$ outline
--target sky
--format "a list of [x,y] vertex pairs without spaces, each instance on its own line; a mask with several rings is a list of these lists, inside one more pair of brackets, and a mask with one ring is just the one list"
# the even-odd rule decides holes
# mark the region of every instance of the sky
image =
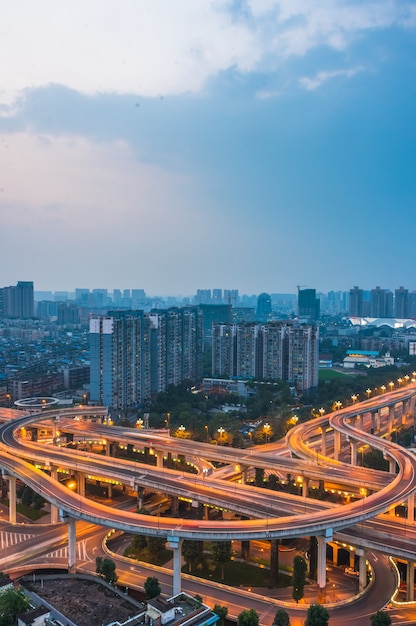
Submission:
[[414,260],[416,224],[416,2],[406,0],[84,0],[59,3],[54,0],[3,0],[0,27],[0,287],[33,279],[35,290],[72,290],[76,288],[142,288],[150,295],[191,295],[199,288],[239,289],[240,294],[295,293],[297,284],[323,292],[354,287],[416,288]]

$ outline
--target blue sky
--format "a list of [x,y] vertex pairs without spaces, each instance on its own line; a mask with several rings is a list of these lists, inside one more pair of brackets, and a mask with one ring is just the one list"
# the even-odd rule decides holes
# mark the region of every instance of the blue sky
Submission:
[[34,280],[36,290],[58,290],[79,287],[144,288],[149,295],[193,294],[197,288],[238,288],[240,293],[295,292],[298,283],[321,291],[346,290],[353,286],[416,289],[413,261],[416,220],[416,3],[408,1],[252,0],[216,1],[174,0],[73,0],[65,6],[52,0],[4,0],[0,30],[0,216],[2,231],[0,254],[0,285],[14,284],[19,280]]

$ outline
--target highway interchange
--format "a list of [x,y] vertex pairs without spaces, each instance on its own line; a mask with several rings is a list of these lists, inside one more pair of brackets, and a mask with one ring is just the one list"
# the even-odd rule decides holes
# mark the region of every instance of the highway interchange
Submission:
[[[61,429],[104,437],[113,441],[136,441],[151,447],[156,454],[165,456],[170,450],[197,459],[220,460],[243,468],[254,467],[272,468],[275,472],[302,476],[314,480],[331,477],[331,481],[357,489],[358,484],[368,487],[374,492],[365,498],[347,505],[332,505],[305,497],[266,491],[249,486],[221,481],[205,472],[198,476],[155,467],[112,459],[110,469],[106,458],[100,455],[33,443],[15,437],[14,433],[21,427],[39,420],[39,415],[26,416],[1,426],[0,463],[7,473],[19,477],[72,518],[126,531],[163,536],[167,538],[230,539],[267,539],[287,537],[300,537],[323,534],[330,538],[334,532],[356,546],[379,550],[388,544],[390,553],[414,560],[416,532],[413,521],[401,522],[382,513],[407,500],[416,490],[415,458],[412,453],[386,440],[358,429],[353,423],[358,414],[412,399],[416,391],[413,385],[404,388],[336,412],[292,429],[286,443],[298,459],[282,455],[282,445],[236,450],[166,437],[166,434],[115,429],[107,426],[65,419],[65,410],[59,412]],[[110,477],[134,488],[140,485],[148,486],[172,495],[189,496],[198,501],[218,506],[225,502],[231,510],[253,518],[246,521],[228,520],[219,522],[133,515],[128,511],[120,511],[89,500],[70,491],[32,464],[33,459],[42,467],[65,467],[99,477]],[[375,472],[352,466],[311,451],[310,442],[323,425],[328,430],[336,430],[350,438],[383,450],[397,465],[397,474]],[[377,571],[383,557],[377,558],[373,565]],[[370,591],[357,606],[368,602]],[[338,609],[337,623],[342,623],[341,614]],[[59,413],[48,412],[48,418]]]

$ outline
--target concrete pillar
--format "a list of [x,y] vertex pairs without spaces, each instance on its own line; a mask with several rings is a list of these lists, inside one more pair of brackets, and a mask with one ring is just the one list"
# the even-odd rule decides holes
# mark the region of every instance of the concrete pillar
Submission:
[[144,487],[137,486],[137,506],[139,510],[143,508],[143,503]]
[[[51,503],[50,507],[51,519],[51,523],[55,523],[54,524],[59,522],[59,511],[57,507]],[[58,480],[58,476],[57,467],[53,466],[51,466],[50,470],[51,474],[51,478],[56,481]]]
[[178,537],[168,537],[167,547],[173,550],[173,591],[172,595],[175,596],[181,593],[181,552],[182,540]]
[[111,442],[107,440],[106,439],[105,446],[105,454],[106,456],[110,456],[111,452]]
[[317,574],[318,596],[318,603],[324,603],[326,599],[326,545],[328,540],[332,540],[332,529],[327,529],[326,536],[318,535],[317,538],[318,545],[317,548]]
[[360,592],[364,590],[366,586],[367,582],[367,578],[366,559],[365,550],[357,548],[356,550],[356,554],[359,558],[359,590]]
[[76,473],[77,491],[77,492],[80,496],[85,497],[85,475],[83,472],[79,471]]
[[[172,496],[171,499],[171,513],[173,517],[176,517],[179,513],[179,500],[177,496]],[[208,506],[207,509],[208,511]]]
[[391,473],[395,474],[396,472],[396,460],[392,457],[388,457],[389,467],[389,473]]
[[322,456],[326,456],[327,452],[326,451],[326,426],[322,426],[321,429],[321,452]]
[[390,405],[388,409],[388,430],[390,433],[393,428],[395,419],[395,407],[394,405]]
[[407,421],[407,416],[410,412],[410,402],[409,400],[405,400],[403,403],[403,405],[401,421],[402,426],[405,426]]
[[341,449],[341,434],[338,430],[334,430],[334,460],[338,460],[339,453]]
[[370,412],[371,418],[371,433],[375,433],[376,431],[376,411],[372,411]]
[[407,598],[406,596],[407,601],[412,602],[414,601],[414,585],[415,581],[414,562],[413,560],[409,560],[407,563]]
[[76,574],[76,519],[67,516],[65,520],[68,525],[68,574]]
[[162,469],[163,467],[163,453],[162,451],[158,451],[156,455],[156,464],[157,468]]
[[309,478],[303,477],[302,486],[302,495],[305,499],[309,494]]
[[358,442],[356,440],[352,440],[351,438],[350,443],[351,463],[352,466],[356,466],[357,464],[357,446]]
[[360,413],[358,414],[357,415],[357,422],[356,426],[361,430],[364,430],[364,413]]
[[113,490],[113,485],[110,483],[108,483],[108,498],[110,499],[112,498]]
[[6,475],[9,485],[9,522],[12,524],[16,524],[16,477],[11,475]]
[[332,544],[333,554],[333,563],[335,566],[338,565],[338,558],[339,546],[336,544]]
[[415,495],[414,493],[409,496],[409,497],[407,501],[407,520],[411,522],[415,521],[414,515],[415,503]]

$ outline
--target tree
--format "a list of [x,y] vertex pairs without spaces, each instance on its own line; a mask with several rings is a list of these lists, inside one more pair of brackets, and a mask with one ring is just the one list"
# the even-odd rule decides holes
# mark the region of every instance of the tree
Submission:
[[152,599],[160,595],[161,591],[161,587],[157,578],[155,577],[148,577],[145,582],[144,584],[144,588],[146,593],[146,599]]
[[17,614],[26,612],[29,607],[29,598],[20,591],[14,589],[10,589],[0,594],[0,626],[13,626],[17,622],[16,618]]
[[259,622],[259,616],[257,612],[253,609],[244,610],[238,615],[237,620],[237,626],[258,626]]
[[390,626],[391,624],[391,620],[390,616],[387,612],[380,610],[379,611],[371,616],[370,619],[371,626]]
[[202,545],[201,542],[192,540],[185,540],[182,545],[182,555],[188,567],[188,572],[191,573],[193,566],[197,565],[200,560],[202,555],[201,550]]
[[231,541],[219,541],[217,542],[213,542],[211,546],[211,553],[214,561],[216,565],[221,565],[221,579],[224,580],[224,564],[229,562],[231,559]]
[[323,606],[319,604],[313,604],[309,606],[307,613],[307,618],[304,626],[327,626],[329,619],[329,614],[327,610]]
[[96,573],[103,577],[107,582],[112,583],[118,582],[118,577],[115,572],[116,566],[114,562],[110,559],[106,557],[104,558],[100,556],[96,558]]
[[224,623],[226,618],[228,614],[228,608],[225,606],[217,604],[215,604],[212,610],[219,617],[218,626],[224,626]]
[[300,556],[295,556],[293,564],[293,574],[292,581],[293,587],[292,596],[294,600],[298,603],[301,598],[302,600],[304,593],[304,588],[306,576],[307,566],[306,561]]
[[283,609],[278,609],[276,612],[274,619],[273,626],[290,626],[290,619],[288,613]]

